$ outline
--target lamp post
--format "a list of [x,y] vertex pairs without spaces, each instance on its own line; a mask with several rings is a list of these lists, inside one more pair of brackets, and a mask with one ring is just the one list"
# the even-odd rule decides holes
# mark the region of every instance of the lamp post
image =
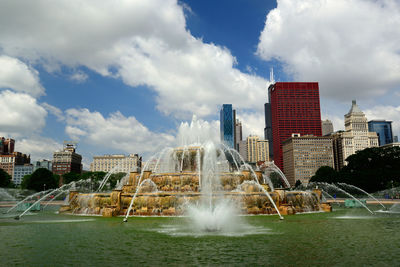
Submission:
[[44,186],[44,190],[43,191],[47,190],[46,189],[46,184],[42,185]]

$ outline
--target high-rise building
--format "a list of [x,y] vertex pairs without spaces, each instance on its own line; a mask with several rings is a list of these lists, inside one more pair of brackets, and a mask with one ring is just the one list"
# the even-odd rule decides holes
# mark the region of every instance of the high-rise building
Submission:
[[15,144],[15,140],[10,138],[8,138],[0,137],[0,154],[12,154],[14,151]]
[[58,151],[53,153],[52,169],[53,174],[62,175],[70,172],[81,173],[82,171],[82,166],[81,162],[83,157],[75,152],[76,148],[76,144],[74,143],[64,142],[64,146],[62,151]]
[[269,153],[269,158],[272,159],[273,159],[273,139],[272,126],[271,109],[270,98],[270,94],[268,94],[269,96],[269,103],[265,103],[264,105],[265,117],[264,139],[268,141]]
[[235,148],[235,138],[234,134],[235,130],[235,116],[234,112],[232,108],[232,104],[223,104],[222,108],[220,111],[220,134],[221,142],[231,148]]
[[10,154],[1,154],[0,157],[0,168],[4,170],[13,178],[14,178],[14,170],[15,166],[20,165],[29,164],[30,162],[30,156],[25,154],[23,154],[20,152],[14,152]]
[[247,162],[254,163],[256,163],[262,161],[269,161],[268,152],[268,141],[264,140],[261,140],[258,136],[250,135],[247,139]]
[[332,137],[320,137],[308,135],[302,136],[298,134],[293,134],[292,136],[283,142],[283,161],[285,174],[291,186],[295,185],[295,183],[298,179],[303,184],[308,184],[309,180],[321,166],[327,166],[334,167],[334,159],[332,145]]
[[44,159],[42,160],[36,161],[34,165],[34,171],[35,171],[40,168],[44,168],[50,171],[52,171],[52,162],[49,160]]
[[239,145],[242,140],[242,123],[237,119],[236,118],[235,125],[235,130],[234,134],[235,140],[235,148],[238,152],[239,150]]
[[332,122],[330,120],[326,119],[321,121],[322,135],[323,136],[329,135],[334,132],[334,130]]
[[273,139],[273,155],[275,164],[280,168],[284,170],[283,166],[282,149],[282,143],[294,133],[298,133],[302,135],[322,136],[321,123],[319,89],[317,82],[277,82],[269,86],[269,91],[271,107],[271,116]]
[[129,154],[128,156],[117,154],[113,155],[93,156],[93,161],[90,165],[90,171],[101,171],[108,172],[114,169],[119,172],[123,172],[128,173],[132,171],[137,171],[138,167],[140,170],[141,162],[141,158],[139,158],[138,154]]
[[20,152],[16,152],[14,151],[15,145],[15,140],[10,138],[8,138],[0,137],[0,168],[7,172],[12,178],[12,179],[15,184],[14,177],[14,170],[16,166],[20,165],[29,164],[30,162],[30,156],[22,153]]
[[342,169],[346,164],[347,157],[355,153],[360,150],[371,147],[375,147],[379,146],[378,137],[376,132],[369,132],[367,119],[364,113],[360,109],[357,104],[355,100],[353,100],[351,109],[345,116],[345,131],[340,131],[332,135],[333,141],[333,145],[335,161],[335,169],[338,170]]
[[378,135],[379,145],[382,146],[387,144],[394,143],[393,142],[392,121],[380,120],[372,120],[368,122],[368,130],[371,132],[376,132]]
[[394,144],[395,143],[400,142],[398,140],[398,136],[394,136],[393,139]]
[[33,165],[28,163],[27,164],[19,165],[15,165],[14,168],[14,174],[12,180],[15,185],[20,185],[25,175],[29,175],[33,173]]
[[247,142],[247,139],[245,140],[243,140],[239,142],[239,153],[241,156],[243,160],[243,161],[247,162],[248,160]]

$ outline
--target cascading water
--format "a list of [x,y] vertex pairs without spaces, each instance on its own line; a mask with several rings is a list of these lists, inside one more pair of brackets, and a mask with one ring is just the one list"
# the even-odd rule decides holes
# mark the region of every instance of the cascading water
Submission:
[[345,187],[351,188],[359,191],[365,194],[371,198],[376,201],[382,206],[385,211],[386,209],[386,208],[380,201],[370,194],[364,190],[360,188],[353,185],[348,184],[344,183],[338,183],[338,185]]

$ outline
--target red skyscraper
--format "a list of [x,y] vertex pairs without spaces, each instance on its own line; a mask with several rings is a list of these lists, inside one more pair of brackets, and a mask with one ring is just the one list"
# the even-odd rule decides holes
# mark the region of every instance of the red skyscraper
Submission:
[[322,136],[320,106],[319,95],[319,88],[317,82],[277,82],[269,87],[269,96],[271,107],[271,114],[272,128],[274,161],[277,166],[283,170],[282,146],[282,142],[288,138],[294,133],[298,133],[302,135],[310,134],[316,136]]

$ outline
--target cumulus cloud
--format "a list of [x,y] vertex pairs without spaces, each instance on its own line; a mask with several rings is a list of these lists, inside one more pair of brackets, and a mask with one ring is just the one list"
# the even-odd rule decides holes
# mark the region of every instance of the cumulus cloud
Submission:
[[82,83],[86,81],[88,79],[88,75],[85,73],[81,71],[76,71],[78,72],[75,72],[71,75],[70,75],[69,79],[78,83]]
[[392,126],[393,134],[399,136],[400,134],[400,120],[399,122],[400,114],[400,106],[376,106],[370,109],[369,109],[364,112],[368,120],[385,120],[392,121]]
[[51,160],[53,157],[53,153],[62,149],[63,145],[50,138],[40,137],[42,136],[32,136],[29,138],[22,138],[16,140],[16,150],[26,154],[31,154],[31,163],[38,160],[45,159]]
[[[6,27],[0,27],[0,48],[7,54],[21,57],[32,62],[43,64],[49,70],[60,70],[60,66],[65,65],[72,68],[84,66],[101,74],[122,79],[127,84],[133,86],[146,85],[156,92],[157,108],[165,114],[181,118],[190,118],[193,113],[203,117],[216,113],[216,105],[223,103],[232,103],[238,108],[253,108],[264,104],[260,95],[266,94],[266,80],[253,74],[246,74],[235,68],[237,62],[228,49],[214,44],[207,44],[191,35],[187,29],[183,7],[174,0],[121,1],[117,3],[113,1],[53,1],[49,0],[25,1],[23,5],[15,1],[10,0],[0,2],[0,25],[10,25]],[[26,17],[26,10],[30,11]],[[78,79],[85,78],[80,75]]]
[[0,123],[0,134],[6,135],[25,136],[28,134],[40,132],[45,125],[45,119],[47,115],[47,111],[37,103],[36,99],[27,94],[13,92],[8,90],[0,91],[0,112],[1,116]]
[[69,109],[65,112],[66,116],[66,133],[72,138],[80,138],[82,141],[94,146],[100,146],[104,148],[119,150],[129,153],[154,153],[164,147],[171,145],[176,140],[173,136],[166,134],[152,132],[133,117],[126,117],[119,112],[112,113],[108,117],[104,117],[100,112],[92,112],[87,109]]
[[38,72],[34,68],[30,67],[21,61],[15,58],[3,55],[0,55],[0,88],[12,89],[16,91],[26,93],[36,97],[44,94],[45,89],[42,86],[39,81]]
[[40,105],[42,106],[51,114],[55,116],[56,116],[58,121],[62,121],[66,118],[65,117],[62,110],[56,107],[45,102]]
[[260,36],[257,52],[259,56],[265,60],[277,59],[283,63],[287,72],[293,75],[296,80],[303,81],[316,81],[320,82],[321,95],[334,99],[365,98],[383,94],[391,88],[398,86],[400,79],[400,54],[399,50],[400,36],[400,2],[391,0],[338,0],[334,1],[316,0],[293,1],[289,0],[278,0],[278,7],[269,12],[266,19],[265,27]]
[[265,120],[264,113],[258,112],[238,112],[237,115],[237,119],[239,119],[242,123],[243,139],[245,140],[248,136],[252,135],[256,135],[260,137],[262,139],[264,139],[264,134]]

